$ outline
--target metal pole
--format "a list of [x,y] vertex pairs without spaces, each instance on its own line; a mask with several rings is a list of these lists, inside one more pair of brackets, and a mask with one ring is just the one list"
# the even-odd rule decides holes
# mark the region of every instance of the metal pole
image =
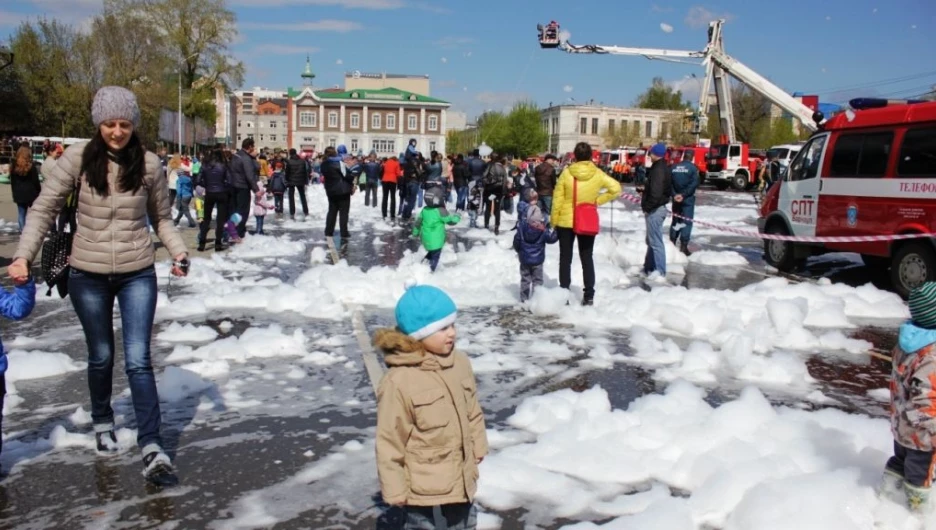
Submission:
[[182,60],[180,59],[178,71],[178,114],[177,118],[178,122],[178,151],[181,157],[182,151],[182,136],[183,132],[182,117]]

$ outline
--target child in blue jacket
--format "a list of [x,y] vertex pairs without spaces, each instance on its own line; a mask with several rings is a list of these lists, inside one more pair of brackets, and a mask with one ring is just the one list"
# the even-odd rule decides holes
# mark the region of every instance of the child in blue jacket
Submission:
[[194,194],[194,184],[191,176],[187,173],[179,173],[176,183],[177,189],[177,204],[178,212],[174,222],[178,224],[184,214],[188,222],[189,227],[193,228],[197,225],[191,215],[190,207]]
[[[34,280],[30,277],[26,282],[15,286],[13,292],[0,288],[0,315],[12,320],[20,320],[28,316],[34,308],[36,288]],[[0,340],[0,429],[2,429],[2,413],[6,392],[5,375],[8,365],[8,361],[5,348]],[[0,452],[2,452],[2,438],[0,438]]]
[[534,189],[526,189],[524,200],[518,206],[518,221],[517,231],[514,237],[513,247],[517,251],[520,264],[521,283],[520,288],[520,302],[526,302],[532,295],[535,287],[543,285],[543,275],[546,245],[558,242],[558,233],[548,226],[548,220],[543,214],[538,205],[538,195]]

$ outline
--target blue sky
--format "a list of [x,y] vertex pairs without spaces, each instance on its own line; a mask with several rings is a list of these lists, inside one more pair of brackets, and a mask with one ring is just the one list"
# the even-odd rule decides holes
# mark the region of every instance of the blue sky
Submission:
[[[775,3],[747,0],[722,0],[712,3],[684,0],[636,2],[624,0],[450,0],[227,0],[238,16],[240,33],[234,51],[247,65],[246,87],[282,88],[301,85],[300,75],[308,52],[320,87],[342,84],[344,71],[430,74],[433,96],[445,99],[472,116],[485,109],[501,109],[519,99],[530,98],[541,104],[592,100],[614,105],[628,105],[658,75],[696,97],[699,82],[688,75],[703,75],[702,67],[617,56],[573,56],[556,51],[540,50],[535,40],[535,24],[555,19],[570,33],[572,43],[700,50],[705,46],[707,21],[714,17],[726,17],[725,40],[727,52],[788,91],[819,93],[821,101],[840,102],[860,94],[903,97],[924,92],[936,82],[936,0],[787,0]],[[42,13],[79,24],[100,7],[101,0],[23,0],[0,7],[0,35],[9,32],[19,20]]]

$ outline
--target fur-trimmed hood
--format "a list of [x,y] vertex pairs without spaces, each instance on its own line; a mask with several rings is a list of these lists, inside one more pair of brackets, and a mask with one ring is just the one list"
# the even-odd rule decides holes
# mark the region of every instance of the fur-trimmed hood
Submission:
[[426,352],[421,342],[410,337],[395,328],[386,328],[377,331],[374,338],[374,345],[383,352],[385,362],[388,367],[401,366],[417,366],[424,370],[434,371],[452,367],[454,363],[454,358],[452,354],[444,356],[433,354]]

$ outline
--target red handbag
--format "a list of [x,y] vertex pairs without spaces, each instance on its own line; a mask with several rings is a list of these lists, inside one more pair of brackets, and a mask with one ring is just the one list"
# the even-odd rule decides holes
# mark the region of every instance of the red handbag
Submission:
[[593,203],[587,203],[577,204],[577,192],[578,180],[573,178],[574,185],[573,192],[573,204],[574,208],[573,223],[573,231],[576,235],[585,236],[597,236],[600,230],[599,216],[598,212],[597,205]]

